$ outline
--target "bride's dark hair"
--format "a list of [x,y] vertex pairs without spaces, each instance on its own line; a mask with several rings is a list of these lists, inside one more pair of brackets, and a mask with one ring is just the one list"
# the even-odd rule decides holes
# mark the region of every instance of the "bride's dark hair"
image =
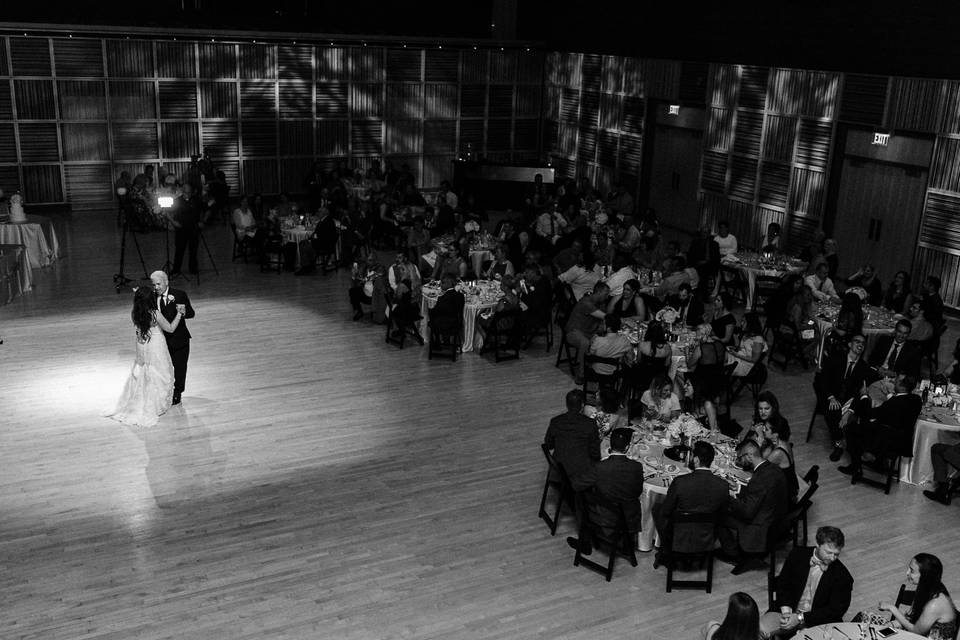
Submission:
[[150,287],[140,287],[135,291],[133,307],[131,314],[132,320],[136,328],[138,339],[145,341],[150,340],[150,329],[153,322],[153,311],[156,306],[156,294]]

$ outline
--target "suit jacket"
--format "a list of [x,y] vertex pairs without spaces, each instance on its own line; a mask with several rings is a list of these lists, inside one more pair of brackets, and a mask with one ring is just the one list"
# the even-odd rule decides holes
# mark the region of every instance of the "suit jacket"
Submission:
[[814,379],[814,387],[820,407],[827,408],[827,398],[832,395],[842,404],[849,399],[857,396],[864,381],[870,380],[876,376],[870,367],[862,358],[858,359],[849,377],[845,378],[847,363],[847,354],[843,353],[829,359]]
[[747,552],[760,552],[766,548],[767,534],[770,527],[781,520],[786,511],[788,497],[785,475],[779,467],[769,462],[763,462],[754,472],[748,484],[741,489],[738,497],[730,501],[730,513],[733,522],[727,521],[737,530],[741,549]]
[[550,281],[547,277],[541,277],[533,285],[533,291],[521,292],[520,299],[528,308],[528,314],[532,317],[549,319],[552,310],[553,300],[553,294]]
[[[622,503],[629,530],[635,532],[641,530],[641,512],[640,497],[643,491],[644,477],[644,469],[642,463],[630,459],[624,455],[611,455],[596,466],[596,489],[606,498]],[[598,514],[598,524],[607,524],[611,526],[616,524],[613,514]]]
[[185,304],[186,311],[184,316],[179,323],[177,327],[172,333],[163,332],[169,348],[181,347],[189,343],[191,336],[186,325],[186,319],[195,317],[195,313],[187,295],[184,291],[168,287],[167,296],[172,296],[173,300],[169,302],[162,300],[159,301],[159,308],[162,315],[167,321],[172,323],[177,313],[176,304]]
[[600,440],[596,421],[581,414],[569,411],[551,419],[543,441],[554,453],[555,458],[565,469],[575,490],[583,490],[593,486],[596,480],[596,464],[600,459]]
[[[904,343],[892,368],[896,373],[906,373],[918,379],[920,374],[921,358],[921,353],[919,345],[908,340]],[[882,366],[893,343],[893,335],[886,335],[878,339],[868,359],[870,365],[878,368]]]
[[[811,627],[823,624],[841,622],[850,604],[854,579],[840,560],[833,560],[823,573],[811,603],[811,610],[805,614],[805,626]],[[786,559],[776,583],[777,594],[776,609],[786,605],[796,609],[806,584],[810,567],[810,560],[814,551],[814,547],[798,547],[791,550]]]
[[[702,302],[698,297],[691,295],[685,315],[683,315],[682,320],[688,327],[695,327],[703,322],[704,311],[704,306]],[[672,296],[667,303],[682,314],[684,311],[683,306],[677,296]]]
[[439,329],[443,334],[452,331],[462,323],[463,314],[465,303],[465,298],[463,294],[452,287],[442,294],[438,299],[435,305],[430,311],[430,322]]
[[672,535],[672,548],[679,552],[700,548],[714,538],[713,528],[706,525],[685,524],[668,532],[671,519],[676,512],[685,511],[716,514],[725,510],[729,499],[729,487],[726,481],[706,469],[696,469],[692,473],[678,476],[671,483],[657,516],[657,526],[662,534]]
[[894,445],[898,451],[911,450],[914,437],[915,425],[923,405],[923,400],[918,395],[911,393],[895,395],[876,407],[871,409],[869,398],[861,399],[857,409],[857,415],[862,420],[872,420],[888,426],[892,431]]

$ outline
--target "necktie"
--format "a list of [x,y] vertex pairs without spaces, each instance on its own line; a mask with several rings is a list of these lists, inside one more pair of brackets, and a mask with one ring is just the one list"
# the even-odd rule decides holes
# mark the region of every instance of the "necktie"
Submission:
[[810,562],[811,567],[817,566],[821,571],[825,571],[827,567],[814,553],[811,557]]
[[852,372],[855,363],[854,361],[850,361],[848,360],[847,366],[844,378],[845,380],[849,378]]
[[887,363],[887,368],[892,368],[896,363],[898,358],[901,345],[895,342],[894,344],[888,358]]

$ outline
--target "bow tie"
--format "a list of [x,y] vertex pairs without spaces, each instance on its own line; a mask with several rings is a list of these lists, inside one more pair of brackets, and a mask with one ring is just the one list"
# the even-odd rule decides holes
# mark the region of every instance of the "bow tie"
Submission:
[[817,557],[815,552],[811,557],[810,562],[811,567],[815,566],[819,567],[821,571],[825,572],[828,565],[822,561]]

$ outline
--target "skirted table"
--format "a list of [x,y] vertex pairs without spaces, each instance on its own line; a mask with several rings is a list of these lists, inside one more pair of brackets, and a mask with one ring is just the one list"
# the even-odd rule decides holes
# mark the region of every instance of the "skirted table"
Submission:
[[0,244],[7,244],[24,245],[27,263],[30,269],[48,266],[61,257],[58,239],[52,221],[49,217],[33,215],[28,215],[26,222],[12,222],[0,225]]
[[27,262],[27,252],[23,245],[0,244],[0,304],[5,304],[10,302],[19,295],[32,289],[32,272]]

